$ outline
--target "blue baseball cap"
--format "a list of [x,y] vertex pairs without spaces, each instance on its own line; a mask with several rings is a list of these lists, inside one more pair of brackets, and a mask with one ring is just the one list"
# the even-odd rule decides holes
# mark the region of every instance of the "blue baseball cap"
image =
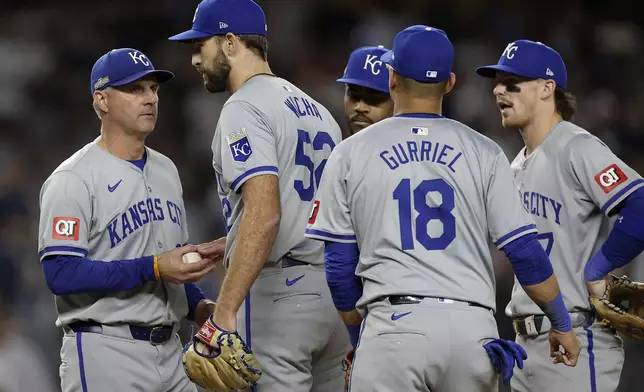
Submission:
[[415,25],[407,28],[398,33],[394,39],[392,50],[384,54],[381,59],[388,64],[399,74],[417,81],[434,83],[448,80],[450,76],[454,57],[454,48],[447,35],[443,30],[423,25]]
[[91,72],[91,94],[98,90],[102,90],[111,86],[122,86],[133,82],[149,75],[154,75],[159,83],[162,83],[170,80],[175,76],[172,72],[164,70],[159,70],[155,69],[152,63],[145,54],[135,49],[129,48],[121,48],[112,50],[100,57],[95,63]]
[[501,55],[496,65],[483,66],[476,69],[477,74],[485,77],[494,78],[497,71],[502,71],[527,78],[542,79],[551,79],[555,81],[558,86],[565,90],[567,82],[567,71],[562,57],[552,48],[542,43],[528,40],[518,40],[508,44]]
[[350,56],[346,67],[343,76],[336,81],[338,82],[352,84],[373,89],[382,92],[389,93],[388,72],[380,57],[389,50],[380,45],[378,46],[367,46],[361,47],[353,51]]
[[252,0],[203,0],[198,5],[193,18],[192,29],[170,37],[169,40],[178,41],[189,41],[206,38],[217,35],[224,35],[230,32],[237,35],[245,34],[266,36],[267,32],[267,27],[265,15],[261,7]]

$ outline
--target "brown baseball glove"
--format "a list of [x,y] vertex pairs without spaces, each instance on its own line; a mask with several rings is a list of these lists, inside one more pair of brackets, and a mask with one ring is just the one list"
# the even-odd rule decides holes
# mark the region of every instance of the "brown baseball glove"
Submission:
[[590,297],[591,304],[602,323],[610,325],[618,331],[636,340],[644,340],[644,283],[630,281],[626,276],[618,277],[611,275],[602,299]]
[[209,391],[228,392],[238,389],[243,389],[255,384],[260,378],[262,374],[261,367],[237,332],[226,331],[219,328],[213,321],[211,316],[204,324],[188,345],[184,349],[182,360],[185,372],[191,381]]

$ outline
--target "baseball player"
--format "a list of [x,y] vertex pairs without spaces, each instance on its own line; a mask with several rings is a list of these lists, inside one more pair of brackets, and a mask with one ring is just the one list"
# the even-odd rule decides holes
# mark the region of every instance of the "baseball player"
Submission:
[[388,50],[381,46],[367,46],[358,48],[351,53],[343,76],[336,81],[345,84],[344,106],[348,122],[349,130],[351,135],[356,133],[362,129],[381,120],[393,116],[393,102],[389,96],[388,77],[388,72],[380,57]]
[[444,31],[416,24],[396,34],[392,50],[381,57],[389,65],[389,86],[395,105],[394,117],[380,121],[344,141],[331,153],[316,199],[316,206],[306,232],[308,237],[326,241],[325,258],[328,282],[336,306],[346,323],[357,324],[365,314],[356,348],[349,388],[353,392],[374,391],[497,391],[498,379],[493,364],[483,346],[499,337],[494,317],[495,303],[494,271],[488,244],[488,237],[507,254],[521,284],[553,321],[551,354],[555,361],[574,367],[580,344],[570,331],[570,318],[565,310],[549,260],[536,238],[536,228],[518,198],[507,158],[497,144],[462,124],[441,115],[442,96],[453,88],[456,76],[451,72],[454,49]]
[[144,145],[145,138],[153,131],[157,119],[159,85],[174,77],[169,71],[156,70],[148,57],[138,50],[122,48],[110,51],[98,59],[91,72],[91,91],[94,107],[101,121],[100,136],[65,160],[44,182],[40,195],[39,254],[47,285],[55,296],[58,318],[55,325],[64,328],[60,372],[62,392],[155,390],[174,391],[196,391],[194,384],[190,383],[177,359],[182,349],[177,332],[181,320],[186,317],[201,324],[215,307],[193,283],[212,270],[215,265],[209,258],[190,264],[182,262],[183,254],[196,251],[197,246],[187,245],[188,235],[181,184],[176,167],[170,159]]
[[[341,391],[343,383],[342,358],[350,346],[347,333],[334,308],[325,279],[323,248],[320,242],[304,238],[304,231],[318,185],[328,157],[342,137],[340,128],[327,109],[290,82],[274,75],[267,61],[266,19],[262,8],[251,0],[204,0],[198,5],[191,30],[169,38],[174,41],[193,42],[192,63],[203,78],[206,89],[213,93],[228,91],[231,95],[222,108],[212,143],[214,169],[227,228],[225,258],[228,269],[221,288],[212,322],[220,330],[239,331],[264,369],[257,386],[260,391]],[[199,248],[207,256],[214,242]]]
[[[553,49],[541,43],[519,39],[507,45],[496,65],[478,67],[477,74],[495,79],[494,94],[504,128],[519,128],[525,144],[511,165],[523,204],[533,217],[539,231],[539,239],[551,259],[562,290],[565,306],[571,317],[573,330],[583,344],[578,367],[572,368],[554,366],[544,351],[551,323],[520,286],[516,284],[506,312],[512,318],[517,335],[516,339],[526,350],[530,358],[526,367],[512,381],[513,391],[565,390],[570,391],[616,391],[624,359],[622,342],[613,329],[595,324],[584,279],[592,286],[599,286],[591,294],[601,296],[605,287],[604,278],[610,271],[627,263],[644,249],[644,182],[638,174],[615,155],[601,140],[570,122],[575,110],[574,96],[566,91],[567,81],[566,67],[560,55]],[[609,222],[609,216],[618,216],[612,231]]]

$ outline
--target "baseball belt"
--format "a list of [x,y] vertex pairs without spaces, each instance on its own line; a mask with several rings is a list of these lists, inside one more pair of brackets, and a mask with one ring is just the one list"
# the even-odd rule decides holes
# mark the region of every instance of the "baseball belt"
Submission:
[[[171,325],[149,326],[130,325],[123,325],[129,328],[132,338],[136,340],[146,341],[154,345],[162,344],[171,339],[174,334],[174,327]],[[103,328],[101,324],[92,322],[77,321],[69,324],[68,327],[75,332],[96,333],[103,334]]]
[[[513,319],[513,327],[516,334],[522,336],[534,337],[549,331],[551,327],[549,320],[545,315],[531,315],[530,316],[520,317]],[[592,314],[589,312],[572,312],[570,315],[573,328],[580,327],[593,318]]]
[[464,301],[460,301],[443,298],[435,297],[427,297],[419,296],[406,295],[402,296],[390,296],[382,298],[384,299],[388,299],[392,305],[415,304],[421,303],[424,299],[428,298],[432,298],[439,301],[451,301],[467,303],[469,306],[478,307],[489,310],[489,308],[480,304],[472,302]]

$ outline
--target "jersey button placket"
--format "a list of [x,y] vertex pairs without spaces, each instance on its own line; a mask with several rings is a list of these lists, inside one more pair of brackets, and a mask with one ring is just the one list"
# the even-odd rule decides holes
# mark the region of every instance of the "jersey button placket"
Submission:
[[[157,230],[156,225],[158,224],[155,221],[151,222],[151,228],[153,241],[156,241],[158,249],[163,249],[163,243],[157,239]],[[153,200],[152,195],[152,189],[150,185],[148,183],[148,176],[144,173],[142,177],[143,177],[143,179],[144,185],[147,191],[147,197]],[[145,169],[147,170],[147,165]]]

